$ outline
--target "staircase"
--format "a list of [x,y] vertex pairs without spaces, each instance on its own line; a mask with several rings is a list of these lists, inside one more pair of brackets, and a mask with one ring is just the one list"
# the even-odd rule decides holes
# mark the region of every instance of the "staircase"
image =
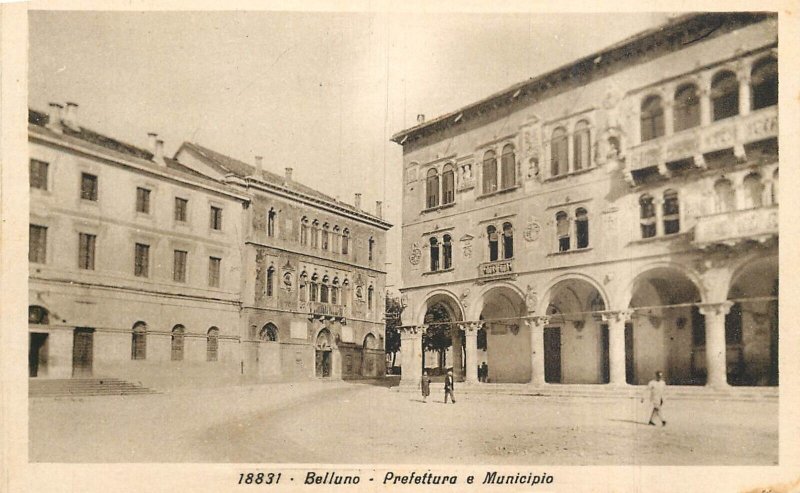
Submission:
[[158,392],[138,384],[114,378],[89,378],[55,379],[31,378],[29,382],[29,397],[85,397],[98,396],[121,395],[153,394]]

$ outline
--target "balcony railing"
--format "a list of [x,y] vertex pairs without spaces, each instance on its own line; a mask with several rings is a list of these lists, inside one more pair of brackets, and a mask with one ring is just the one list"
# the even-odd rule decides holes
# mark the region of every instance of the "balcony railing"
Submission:
[[701,246],[716,243],[733,244],[742,240],[762,240],[778,234],[778,205],[759,208],[719,213],[699,217],[694,234],[694,243]]
[[[654,139],[630,148],[628,154],[628,171],[635,171],[651,167],[663,168],[667,162],[673,162],[696,157],[708,153],[733,148],[736,153],[742,152],[745,144],[778,136],[778,111],[776,106],[757,110],[745,116],[736,116],[713,122],[706,126],[686,130]],[[702,162],[694,162],[698,166],[703,166]]]
[[345,318],[345,308],[344,306],[318,302],[308,302],[309,315],[313,318],[321,318],[340,319]]
[[482,279],[493,279],[511,277],[515,275],[513,268],[513,259],[496,260],[479,264],[479,277]]

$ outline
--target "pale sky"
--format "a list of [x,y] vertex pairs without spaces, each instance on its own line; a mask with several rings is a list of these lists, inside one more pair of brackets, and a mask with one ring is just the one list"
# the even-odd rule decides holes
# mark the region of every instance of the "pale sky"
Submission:
[[173,155],[182,141],[193,141],[249,163],[260,153],[267,168],[282,175],[284,167],[293,166],[295,179],[351,204],[354,192],[362,192],[364,208],[373,213],[375,200],[384,200],[384,217],[395,225],[388,236],[389,286],[399,287],[402,148],[388,140],[393,133],[416,124],[418,112],[432,119],[511,85],[598,50],[666,20],[667,14],[430,14],[259,12],[30,12],[29,105],[45,112],[49,102],[78,102],[80,124],[135,145],[146,147],[147,132],[156,131],[165,141],[166,154]]

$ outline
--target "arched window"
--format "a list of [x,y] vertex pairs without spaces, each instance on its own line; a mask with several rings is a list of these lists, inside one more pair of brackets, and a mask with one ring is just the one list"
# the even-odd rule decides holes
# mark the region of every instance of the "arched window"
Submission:
[[49,325],[49,312],[43,307],[36,305],[29,305],[29,324]]
[[779,170],[776,168],[773,174],[772,186],[771,191],[771,204],[778,204],[779,198]]
[[513,258],[514,251],[513,232],[513,227],[511,223],[507,222],[503,224],[503,259],[509,259]]
[[274,208],[270,208],[268,212],[267,229],[267,233],[269,237],[275,237],[275,222],[277,213]]
[[714,186],[715,200],[715,208],[718,213],[734,211],[736,209],[735,198],[735,193],[732,184],[729,179],[722,178],[716,182]]
[[426,208],[432,208],[439,205],[439,177],[436,168],[432,168],[427,171],[426,186]]
[[211,327],[207,333],[207,361],[213,362],[218,360],[219,334],[219,329],[215,327]]
[[566,174],[569,168],[568,161],[569,157],[568,152],[568,138],[566,129],[562,127],[559,127],[553,130],[551,138],[551,176],[556,176]]
[[146,322],[140,321],[133,325],[132,334],[131,357],[132,360],[146,360],[146,349],[147,327]]
[[570,251],[570,223],[568,214],[562,210],[555,215],[556,223],[556,229],[558,244],[558,248],[559,252]]
[[307,291],[309,288],[308,278],[307,274],[304,270],[299,277],[299,295],[300,301],[307,301],[308,297]]
[[699,96],[697,86],[693,84],[683,84],[676,90],[674,98],[674,131],[676,132],[695,127],[700,125],[700,117]]
[[761,177],[758,173],[751,173],[745,177],[743,181],[744,199],[744,208],[747,209],[761,207],[763,204],[763,192],[764,188]]
[[665,131],[664,118],[664,113],[661,96],[651,95],[644,100],[641,106],[641,114],[640,118],[641,132],[641,141],[643,142],[657,138],[664,135]]
[[265,288],[267,297],[274,297],[274,284],[275,270],[273,267],[269,267],[267,271],[266,278],[266,284]]
[[501,158],[501,167],[502,189],[507,189],[516,186],[516,164],[514,148],[512,144],[508,144],[503,147]]
[[374,297],[374,288],[373,286],[369,286],[368,291],[368,307],[371,311],[373,309]]
[[301,220],[300,231],[300,243],[304,246],[308,245],[308,232],[309,226],[307,217],[303,217]]
[[640,210],[640,222],[642,238],[650,238],[656,236],[656,216],[655,205],[653,197],[647,194],[641,196],[639,200]]
[[177,325],[173,327],[171,334],[171,361],[182,361],[184,356],[184,339],[185,329],[183,325]]
[[259,333],[259,340],[267,342],[278,342],[278,330],[276,326],[272,323],[268,323],[263,326]]
[[430,247],[430,271],[434,272],[439,270],[439,247],[437,238],[431,237],[429,241]]
[[328,280],[329,282],[328,275],[322,278],[322,282],[320,285],[320,294],[319,301],[322,303],[329,303],[329,293]]
[[442,186],[443,204],[449,204],[454,202],[455,179],[455,175],[453,167],[450,163],[444,166],[442,176]]
[[753,110],[775,105],[778,103],[778,67],[777,60],[771,57],[767,57],[754,64],[751,74],[751,101]]
[[310,289],[310,301],[315,302],[318,300],[318,277],[315,273],[311,278]]
[[321,246],[322,250],[327,251],[329,250],[329,223],[324,223],[322,227],[321,234]]
[[498,260],[499,256],[499,240],[497,232],[495,227],[491,225],[487,227],[487,233],[489,252],[489,260],[494,261]]
[[349,231],[346,227],[343,231],[342,235],[342,239],[341,252],[344,255],[348,255],[349,251],[349,235],[350,235]]
[[664,234],[666,235],[679,233],[680,229],[679,196],[676,190],[666,190],[663,195],[663,218]]
[[443,268],[446,270],[452,268],[452,243],[450,235],[444,235],[443,240],[442,248],[443,256],[442,254],[443,262]]
[[330,291],[330,300],[331,304],[339,304],[340,300],[339,299],[339,281],[337,276],[333,280]]
[[340,227],[337,225],[332,228],[331,245],[330,250],[335,253],[339,252],[340,250],[341,234]]
[[574,170],[576,171],[588,168],[590,165],[590,132],[589,123],[585,120],[581,120],[575,125],[575,129],[573,135],[573,151],[574,155],[573,164]]
[[319,242],[319,223],[316,219],[312,222],[311,233],[311,248],[318,248]]
[[739,94],[738,81],[735,74],[729,71],[722,71],[713,76],[711,87],[711,97],[713,112],[713,120],[715,121],[734,116],[739,114]]
[[578,208],[575,212],[576,247],[579,249],[588,247],[589,243],[589,224],[587,211],[583,208]]
[[496,191],[498,182],[497,177],[497,159],[494,151],[489,150],[484,153],[482,170],[483,178],[483,192],[484,194]]
[[368,240],[368,259],[369,261],[373,261],[374,257],[374,248],[375,242],[374,238],[370,237]]

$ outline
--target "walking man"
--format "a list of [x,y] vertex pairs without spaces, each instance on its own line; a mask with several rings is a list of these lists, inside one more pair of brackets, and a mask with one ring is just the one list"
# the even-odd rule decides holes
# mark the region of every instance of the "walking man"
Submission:
[[455,405],[454,392],[454,383],[453,372],[452,370],[448,370],[445,380],[444,385],[445,394],[444,401],[445,405],[448,401],[448,395]]
[[661,412],[661,408],[663,405],[663,399],[666,386],[666,383],[663,379],[663,375],[661,371],[656,371],[655,375],[655,379],[650,381],[647,386],[649,394],[650,401],[653,408],[650,417],[648,424],[654,426],[655,426],[654,418],[658,415],[658,419],[662,422],[662,426],[666,426],[666,423]]
[[427,398],[430,394],[430,386],[431,380],[428,374],[427,370],[423,372],[420,385],[424,404]]

